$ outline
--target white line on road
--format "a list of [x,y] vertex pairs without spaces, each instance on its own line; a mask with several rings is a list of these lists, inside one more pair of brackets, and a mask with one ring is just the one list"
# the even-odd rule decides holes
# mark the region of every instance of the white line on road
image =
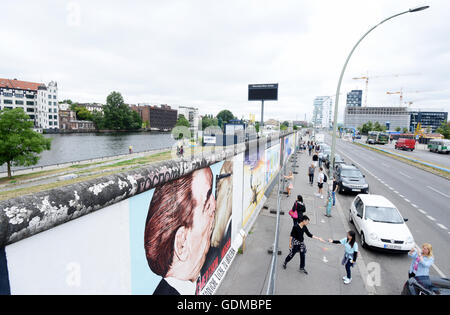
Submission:
[[399,172],[400,174],[410,179],[411,179],[413,178],[407,175],[402,172]]
[[433,188],[434,187],[427,186],[428,188],[446,197],[450,199],[450,196],[447,195]]
[[448,230],[448,228],[443,225],[438,223],[437,225],[441,228],[445,230]]
[[436,221],[436,219],[428,215],[427,214],[427,218],[433,221]]
[[405,198],[404,199],[405,201],[409,203],[410,203],[410,200]]
[[400,194],[398,195],[402,198],[404,198],[404,196]]
[[418,206],[414,204],[410,204],[415,208],[418,208]]
[[427,214],[427,212],[421,209],[418,209],[418,211],[425,215]]

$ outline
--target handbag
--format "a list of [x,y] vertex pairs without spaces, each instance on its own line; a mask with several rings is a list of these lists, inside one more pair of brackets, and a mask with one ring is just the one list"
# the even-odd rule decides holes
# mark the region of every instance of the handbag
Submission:
[[295,211],[291,209],[289,212],[289,215],[294,219],[298,219],[298,215],[297,211]]

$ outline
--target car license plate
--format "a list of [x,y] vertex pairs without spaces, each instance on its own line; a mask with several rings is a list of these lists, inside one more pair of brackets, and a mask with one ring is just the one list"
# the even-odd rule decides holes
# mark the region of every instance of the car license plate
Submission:
[[361,189],[352,189],[353,192],[361,192]]
[[385,244],[384,247],[384,248],[388,249],[392,249],[399,250],[401,249],[401,246],[397,245],[389,245]]

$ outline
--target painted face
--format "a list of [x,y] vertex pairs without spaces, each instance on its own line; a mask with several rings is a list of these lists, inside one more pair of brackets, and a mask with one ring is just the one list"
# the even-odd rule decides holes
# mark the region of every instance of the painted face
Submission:
[[196,172],[192,183],[193,187],[193,197],[196,204],[194,211],[193,225],[189,232],[189,237],[188,242],[190,249],[190,260],[193,270],[193,276],[198,276],[206,258],[207,253],[210,247],[211,236],[214,226],[216,203],[212,189],[212,182],[213,178],[210,168],[205,168]]

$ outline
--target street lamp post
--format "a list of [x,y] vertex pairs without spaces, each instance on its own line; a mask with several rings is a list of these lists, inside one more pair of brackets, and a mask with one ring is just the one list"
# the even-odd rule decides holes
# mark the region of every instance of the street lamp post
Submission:
[[[333,127],[332,144],[330,158],[332,163],[333,171],[335,168],[335,157],[336,135],[337,129],[338,109],[340,89],[342,81],[345,71],[350,59],[357,47],[366,36],[376,28],[387,21],[404,14],[409,13],[418,12],[429,8],[429,6],[421,6],[423,7],[418,7],[392,16],[384,20],[375,26],[371,28],[368,32],[363,35],[355,45],[348,56],[343,68],[341,72],[337,88],[335,104],[334,115]],[[331,172],[331,176],[334,177],[333,172]]]

